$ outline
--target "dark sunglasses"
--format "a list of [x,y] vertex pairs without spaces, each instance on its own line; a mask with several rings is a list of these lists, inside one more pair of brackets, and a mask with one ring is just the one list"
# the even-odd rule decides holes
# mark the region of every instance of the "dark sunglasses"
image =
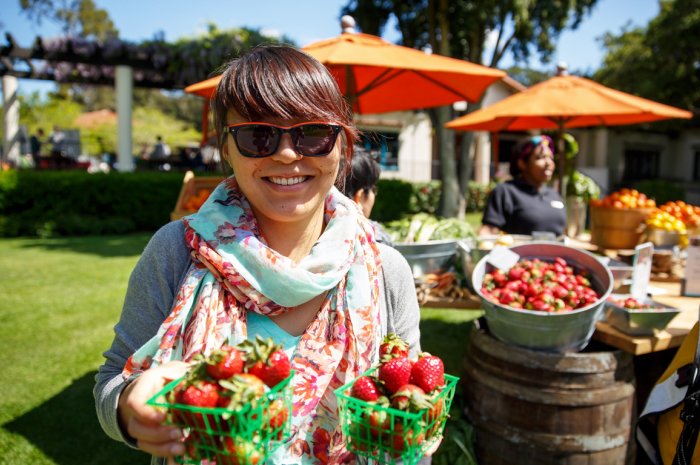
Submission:
[[231,133],[239,151],[244,157],[258,158],[271,156],[277,151],[282,136],[285,132],[290,135],[295,151],[304,156],[313,157],[326,156],[333,150],[338,135],[343,128],[339,125],[321,122],[307,122],[285,127],[261,122],[247,122],[227,126],[227,132]]

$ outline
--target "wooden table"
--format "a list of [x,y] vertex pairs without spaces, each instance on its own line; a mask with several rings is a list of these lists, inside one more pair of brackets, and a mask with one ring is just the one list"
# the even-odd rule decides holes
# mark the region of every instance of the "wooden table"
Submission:
[[685,336],[698,320],[698,310],[700,306],[700,298],[680,296],[680,283],[651,281],[650,286],[665,289],[668,293],[652,297],[655,301],[678,308],[682,311],[674,318],[664,330],[658,332],[653,336],[634,336],[628,335],[614,328],[606,322],[601,321],[597,323],[596,330],[593,335],[593,339],[628,352],[634,355],[641,355],[676,348],[680,346]]

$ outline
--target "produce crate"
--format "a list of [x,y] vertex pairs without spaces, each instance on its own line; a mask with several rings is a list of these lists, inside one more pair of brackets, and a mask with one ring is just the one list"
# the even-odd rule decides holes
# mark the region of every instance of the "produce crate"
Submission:
[[[440,406],[439,412],[429,408],[415,413],[407,412],[390,407],[386,407],[350,396],[350,392],[355,380],[335,390],[337,396],[341,428],[349,450],[358,455],[372,459],[377,463],[389,465],[401,464],[406,465],[415,465],[440,438],[450,409],[459,378],[445,373],[445,385],[433,401],[433,406]],[[383,421],[384,427],[377,427],[375,422],[370,419],[374,415],[386,415]],[[376,371],[376,367],[365,372],[362,376],[371,376]]]
[[[292,388],[290,384],[294,371],[286,379],[270,390],[257,402],[246,405],[238,410],[216,407],[199,407],[169,402],[169,395],[184,378],[172,381],[150,399],[147,405],[167,409],[166,423],[177,426],[183,430],[186,455],[176,457],[176,463],[199,465],[203,459],[219,465],[231,464],[244,465],[264,464],[266,457],[291,436]],[[286,416],[277,416],[282,408],[286,408]],[[236,454],[230,455],[230,448],[235,448]],[[284,423],[278,420],[286,417]]]
[[188,215],[196,212],[216,186],[225,179],[223,176],[216,176],[198,177],[191,171],[187,171],[183,179],[183,183],[173,212],[171,212],[171,220],[176,220]]

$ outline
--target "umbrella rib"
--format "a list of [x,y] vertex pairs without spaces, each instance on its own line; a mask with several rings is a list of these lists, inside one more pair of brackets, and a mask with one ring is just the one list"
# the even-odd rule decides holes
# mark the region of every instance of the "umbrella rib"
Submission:
[[409,70],[425,79],[435,84],[439,87],[441,87],[451,93],[460,97],[464,98],[464,100],[471,101],[466,95],[443,83],[423,73],[419,72],[415,70]]
[[[373,89],[380,86],[399,75],[403,73],[406,70],[385,69],[380,75],[376,77],[360,90],[357,91],[355,95],[359,97],[360,96]],[[390,75],[393,70],[394,74]]]

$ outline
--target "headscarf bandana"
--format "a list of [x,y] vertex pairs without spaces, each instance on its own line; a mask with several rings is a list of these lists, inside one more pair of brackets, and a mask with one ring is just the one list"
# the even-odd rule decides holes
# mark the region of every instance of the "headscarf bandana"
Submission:
[[186,242],[191,251],[192,261],[176,297],[169,316],[165,319],[155,336],[135,352],[126,363],[122,374],[126,380],[151,367],[173,360],[191,361],[197,353],[208,354],[225,343],[236,344],[247,338],[247,312],[252,311],[269,316],[281,314],[321,294],[326,294],[319,311],[302,336],[291,361],[295,374],[291,382],[293,389],[292,437],[286,445],[289,453],[307,463],[335,464],[350,460],[339,427],[336,398],[333,391],[369,368],[377,357],[380,336],[379,315],[379,284],[380,260],[373,229],[354,203],[333,187],[324,202],[324,231],[307,256],[299,264],[269,248],[246,199],[233,176],[220,183],[197,213],[184,218]]

